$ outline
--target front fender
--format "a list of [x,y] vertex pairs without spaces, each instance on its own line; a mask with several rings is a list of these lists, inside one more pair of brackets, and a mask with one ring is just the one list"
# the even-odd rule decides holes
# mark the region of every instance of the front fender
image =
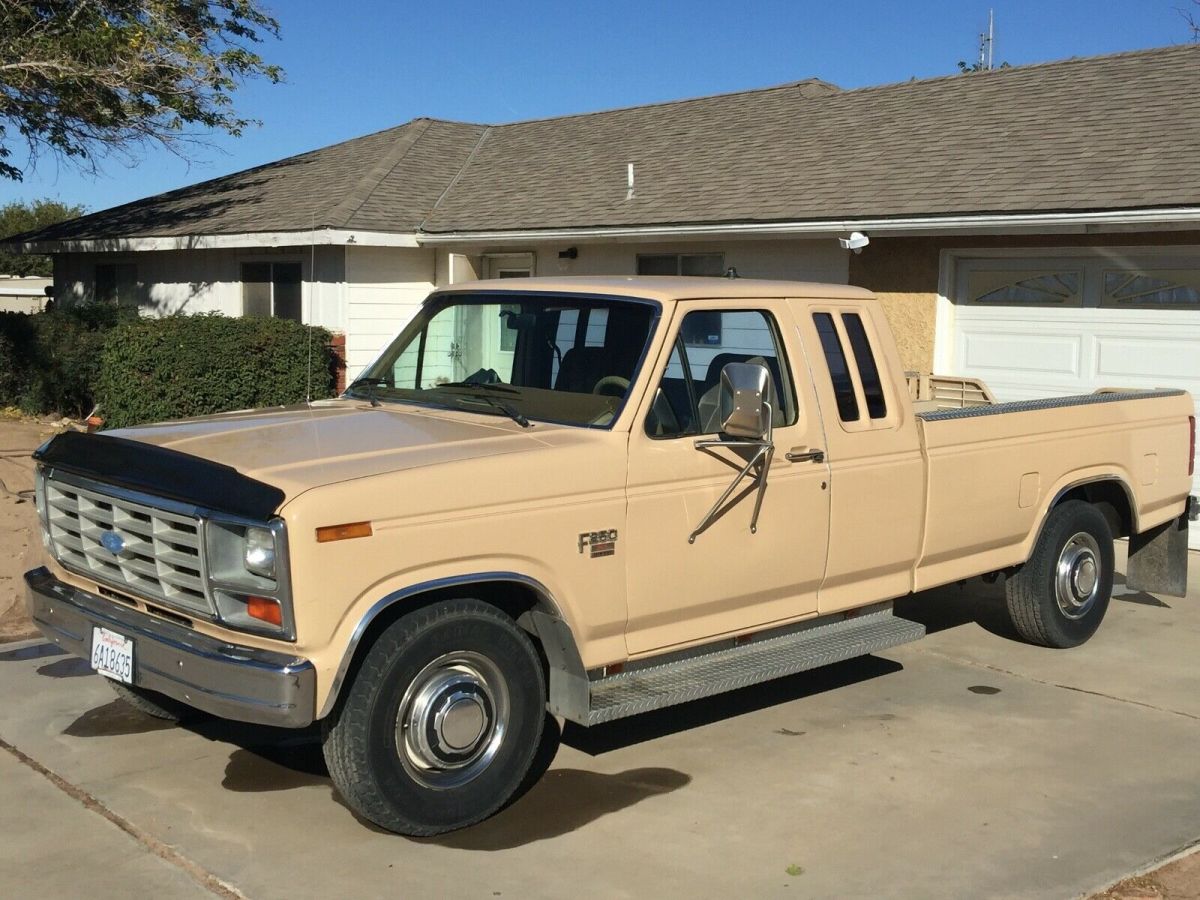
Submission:
[[[385,612],[432,592],[474,585],[505,583],[523,585],[538,597],[535,607],[519,619],[520,624],[537,637],[546,655],[549,666],[549,709],[553,713],[575,721],[585,721],[588,702],[588,681],[576,634],[568,613],[553,591],[539,579],[520,572],[497,568],[434,575],[426,569],[423,580],[413,581],[415,573],[395,576],[363,593],[343,619],[331,645],[344,648],[326,668],[322,680],[327,689],[318,692],[319,719],[332,712],[357,653],[375,621]],[[622,651],[624,637],[618,632]]]

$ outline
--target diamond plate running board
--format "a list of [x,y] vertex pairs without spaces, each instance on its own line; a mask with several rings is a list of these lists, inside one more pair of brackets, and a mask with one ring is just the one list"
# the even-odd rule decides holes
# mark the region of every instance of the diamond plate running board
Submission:
[[594,725],[730,691],[918,640],[926,634],[924,625],[895,616],[888,609],[780,636],[605,677],[590,683],[590,706],[587,725]]

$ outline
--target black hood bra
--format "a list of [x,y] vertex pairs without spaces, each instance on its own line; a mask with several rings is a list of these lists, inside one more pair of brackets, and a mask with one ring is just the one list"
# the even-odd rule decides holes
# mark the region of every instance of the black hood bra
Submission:
[[42,465],[118,487],[216,512],[221,512],[264,522],[276,513],[286,496],[279,488],[243,475],[234,468],[186,453],[120,437],[69,431],[58,435],[34,452],[33,458]]

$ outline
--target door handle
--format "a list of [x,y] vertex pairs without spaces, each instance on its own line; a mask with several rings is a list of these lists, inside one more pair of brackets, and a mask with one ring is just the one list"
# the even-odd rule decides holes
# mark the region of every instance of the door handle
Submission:
[[793,462],[810,461],[816,463],[822,463],[826,460],[824,451],[817,449],[818,450],[802,451],[793,450],[786,453],[785,457],[788,461]]

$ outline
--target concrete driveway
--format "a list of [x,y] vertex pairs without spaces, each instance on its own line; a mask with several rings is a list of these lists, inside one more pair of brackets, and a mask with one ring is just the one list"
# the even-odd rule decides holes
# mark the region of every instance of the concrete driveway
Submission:
[[416,896],[613,898],[639,896],[1069,897],[1086,893],[1200,839],[1200,557],[1193,553],[1190,599],[1166,601],[1120,588],[1099,636],[1075,652],[1033,648],[996,634],[998,588],[975,582],[907,599],[900,612],[926,622],[934,634],[917,644],[721,697],[587,731],[569,726],[542,782],[509,809],[476,828],[431,841],[385,835],[357,820],[333,795],[315,736],[210,721],[187,728],[165,727],[124,707],[84,664],[39,641],[0,646],[0,873],[5,896],[246,896],[254,898]]

